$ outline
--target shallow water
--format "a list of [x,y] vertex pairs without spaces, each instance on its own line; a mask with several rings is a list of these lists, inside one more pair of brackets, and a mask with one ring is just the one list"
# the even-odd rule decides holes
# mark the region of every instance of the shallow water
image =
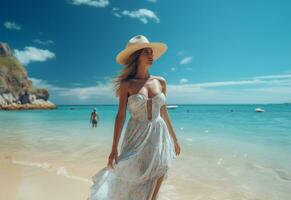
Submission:
[[[173,126],[181,145],[181,155],[174,161],[169,173],[169,178],[161,189],[160,199],[219,199],[223,200],[230,199],[260,199],[264,200],[271,199],[286,200],[290,199],[291,179],[291,105],[283,104],[271,105],[181,105],[176,109],[168,109]],[[115,116],[118,106],[59,106],[57,110],[6,111],[0,112],[0,159],[11,159],[12,164],[28,166],[44,169],[51,169],[69,179],[90,182],[90,178],[102,167],[106,165],[107,157],[110,152],[112,141]],[[97,129],[92,129],[89,122],[90,114],[93,107],[97,108],[100,118]],[[264,108],[267,112],[261,113],[253,112],[256,107]],[[124,125],[124,132],[129,115],[127,112],[127,119]],[[119,144],[122,140],[122,134]]]

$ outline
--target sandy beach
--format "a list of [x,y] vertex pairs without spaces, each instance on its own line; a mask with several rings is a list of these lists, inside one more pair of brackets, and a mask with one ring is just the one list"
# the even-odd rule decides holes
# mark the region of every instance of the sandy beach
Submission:
[[[0,199],[19,200],[52,200],[50,199],[59,200],[63,200],[67,199],[74,200],[79,200],[81,199],[86,200],[90,191],[90,187],[92,183],[90,176],[97,172],[104,165],[97,166],[95,171],[84,173],[81,166],[70,166],[70,173],[67,168],[50,163],[45,162],[25,161],[18,160],[17,156],[6,153],[1,155],[0,166],[0,184],[1,190],[0,195]],[[160,200],[175,199],[181,199],[181,195],[171,192],[176,187],[171,184],[184,187],[179,188],[183,191],[187,191],[183,199],[191,200],[191,185],[183,183],[182,180],[169,178],[172,180],[166,180],[160,191]],[[168,176],[173,176],[170,172]]]
[[15,160],[5,159],[0,160],[0,184],[1,190],[0,195],[0,199],[13,200],[27,200],[32,199],[53,200],[51,199],[60,200],[68,199],[75,200],[86,199],[88,193],[88,189],[90,185],[90,181],[79,177],[71,177],[67,175],[65,171],[61,168],[57,169],[52,166],[47,166],[43,164],[30,163],[30,164],[23,162],[18,162]]

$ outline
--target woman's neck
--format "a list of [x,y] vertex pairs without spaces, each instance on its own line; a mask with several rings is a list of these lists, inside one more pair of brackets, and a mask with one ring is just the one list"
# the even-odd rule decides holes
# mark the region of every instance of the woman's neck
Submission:
[[140,80],[146,80],[150,78],[152,76],[148,73],[147,73],[143,75],[137,75],[136,74],[135,79]]

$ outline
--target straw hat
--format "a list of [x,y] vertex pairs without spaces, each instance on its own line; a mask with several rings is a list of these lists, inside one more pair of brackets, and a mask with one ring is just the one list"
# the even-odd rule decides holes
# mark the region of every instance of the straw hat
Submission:
[[117,57],[116,55],[116,60],[119,64],[124,65],[125,65],[128,58],[131,54],[140,49],[145,48],[152,48],[153,52],[153,59],[155,60],[159,58],[167,49],[167,45],[163,43],[157,42],[149,42],[149,41],[145,36],[141,35],[137,35],[133,37],[132,37],[128,42],[125,49],[118,53]]

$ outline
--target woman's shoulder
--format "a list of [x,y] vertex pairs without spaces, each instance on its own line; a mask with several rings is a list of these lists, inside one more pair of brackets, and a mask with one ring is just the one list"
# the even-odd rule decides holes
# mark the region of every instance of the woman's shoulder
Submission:
[[120,87],[124,89],[127,89],[129,87],[130,83],[130,81],[128,80],[122,80],[120,83]]
[[156,76],[152,75],[152,77],[158,80],[163,84],[167,83],[166,82],[166,79],[164,77],[160,76]]

